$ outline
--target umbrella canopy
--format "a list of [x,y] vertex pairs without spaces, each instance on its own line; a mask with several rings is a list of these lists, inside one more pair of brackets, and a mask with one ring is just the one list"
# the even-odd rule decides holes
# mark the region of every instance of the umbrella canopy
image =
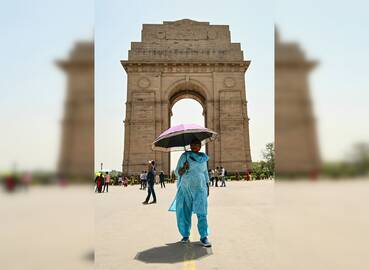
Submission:
[[190,144],[194,139],[200,140],[203,145],[208,142],[216,139],[217,133],[211,130],[196,124],[182,124],[170,128],[159,135],[152,144],[152,149],[166,152],[179,150],[186,150],[186,146],[188,149]]

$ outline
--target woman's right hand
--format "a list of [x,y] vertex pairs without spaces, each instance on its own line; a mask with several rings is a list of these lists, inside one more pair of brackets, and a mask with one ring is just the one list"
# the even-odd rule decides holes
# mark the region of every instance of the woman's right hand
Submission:
[[183,166],[183,167],[179,169],[179,174],[181,175],[185,173],[185,172],[189,167],[189,163],[186,161]]

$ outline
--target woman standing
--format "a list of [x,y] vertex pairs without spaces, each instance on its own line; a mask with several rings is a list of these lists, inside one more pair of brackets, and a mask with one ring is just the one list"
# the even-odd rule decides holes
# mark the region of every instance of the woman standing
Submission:
[[96,186],[96,191],[97,189],[98,193],[101,193],[102,191],[102,187],[104,179],[103,178],[102,173],[101,173],[95,178]]
[[208,204],[207,199],[209,192],[209,178],[207,166],[208,156],[204,153],[198,151],[201,149],[201,141],[195,139],[190,143],[191,151],[182,154],[178,162],[175,172],[178,178],[176,199],[173,203],[170,210],[176,211],[177,225],[180,233],[183,237],[181,241],[185,243],[189,241],[191,226],[191,222],[192,212],[197,214],[198,223],[197,226],[200,236],[200,240],[203,246],[207,247],[211,247],[211,243],[207,239],[208,234],[207,211]]

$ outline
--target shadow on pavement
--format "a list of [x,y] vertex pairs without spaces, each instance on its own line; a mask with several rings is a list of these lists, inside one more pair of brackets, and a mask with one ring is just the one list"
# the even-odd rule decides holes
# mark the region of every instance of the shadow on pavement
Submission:
[[177,242],[178,243],[170,243],[163,246],[151,248],[137,253],[134,259],[147,263],[173,263],[182,262],[186,260],[194,260],[208,256],[213,254],[212,249],[201,246],[200,242],[194,242],[186,244]]
[[95,251],[93,250],[91,250],[87,252],[83,255],[83,259],[90,262],[94,262],[95,260]]

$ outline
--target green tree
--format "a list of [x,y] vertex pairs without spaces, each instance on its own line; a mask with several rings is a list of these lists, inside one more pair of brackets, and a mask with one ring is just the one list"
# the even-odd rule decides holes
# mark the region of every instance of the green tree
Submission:
[[351,152],[349,155],[350,160],[353,164],[354,167],[359,175],[367,174],[369,170],[369,144],[364,142],[360,142],[353,145]]
[[258,180],[266,178],[268,178],[270,173],[268,167],[267,162],[263,161],[258,161],[260,162],[252,162],[252,175],[254,179]]
[[111,181],[113,185],[117,185],[118,184],[119,172],[115,170],[113,170],[109,173],[111,180]]
[[264,169],[264,173],[268,175],[268,176],[273,175],[274,175],[275,165],[275,154],[274,143],[267,143],[265,147],[265,150],[262,151],[263,158],[265,159],[266,165],[265,164],[266,169]]

